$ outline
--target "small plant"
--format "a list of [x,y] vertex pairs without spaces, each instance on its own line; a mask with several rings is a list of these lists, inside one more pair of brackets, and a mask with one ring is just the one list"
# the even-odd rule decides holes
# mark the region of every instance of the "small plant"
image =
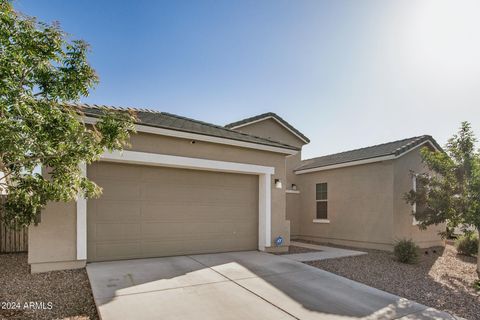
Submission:
[[397,260],[402,263],[413,264],[417,262],[419,257],[419,248],[412,239],[403,239],[398,241],[397,241],[394,247],[394,254]]
[[474,282],[473,287],[476,291],[480,291],[480,280],[478,280]]
[[466,234],[461,236],[455,241],[455,245],[458,253],[463,255],[472,256],[476,255],[478,252],[478,244],[479,240],[477,235],[472,233],[468,233]]

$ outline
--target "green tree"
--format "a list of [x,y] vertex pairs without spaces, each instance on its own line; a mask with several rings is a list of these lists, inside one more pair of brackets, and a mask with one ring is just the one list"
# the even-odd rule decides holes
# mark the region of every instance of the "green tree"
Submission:
[[[463,122],[458,132],[448,142],[444,152],[436,152],[425,148],[421,150],[423,161],[432,174],[418,174],[417,179],[417,185],[421,186],[416,191],[412,190],[404,196],[411,205],[415,203],[423,209],[414,213],[421,229],[426,229],[429,225],[445,223],[451,228],[462,227],[464,232],[472,232],[468,227],[480,231],[480,153],[475,148],[476,139],[469,122]],[[477,271],[480,275],[480,252],[477,258]]]
[[[103,118],[95,125],[87,126],[83,123],[81,109],[67,103],[76,101],[89,94],[89,90],[98,82],[98,78],[86,58],[88,46],[85,42],[76,40],[70,41],[68,36],[61,30],[58,24],[46,24],[16,12],[10,1],[0,0],[0,173],[0,192],[8,192],[5,209],[5,221],[12,226],[25,226],[35,222],[41,209],[50,201],[70,201],[75,199],[80,192],[87,197],[95,197],[101,193],[101,189],[91,181],[81,175],[79,163],[92,163],[106,150],[119,150],[127,144],[130,132],[134,129],[134,115],[127,112],[116,112],[105,110]],[[44,177],[34,170],[38,167],[45,168],[48,174]]]

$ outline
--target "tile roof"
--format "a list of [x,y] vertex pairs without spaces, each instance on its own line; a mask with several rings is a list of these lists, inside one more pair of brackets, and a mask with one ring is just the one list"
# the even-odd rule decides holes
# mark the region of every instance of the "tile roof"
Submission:
[[294,150],[299,150],[299,148],[275,141],[232,130],[216,125],[188,118],[164,112],[160,112],[155,110],[139,108],[125,108],[102,105],[92,104],[79,103],[70,105],[80,109],[88,116],[98,117],[102,115],[103,110],[107,109],[121,111],[134,111],[137,117],[137,124],[154,127],[167,129],[198,134],[252,143],[282,148]]
[[359,149],[323,156],[302,161],[301,165],[294,170],[298,171],[316,168],[362,160],[369,159],[391,155],[397,156],[427,141],[428,141],[439,150],[443,150],[432,137],[428,135],[414,137],[400,140]]
[[225,125],[226,128],[233,128],[240,127],[249,123],[254,122],[265,119],[272,118],[273,118],[279,122],[292,131],[301,138],[304,142],[308,143],[310,142],[309,138],[308,138],[294,127],[282,118],[276,114],[272,112],[267,112],[269,113],[266,113],[255,116],[238,121]]

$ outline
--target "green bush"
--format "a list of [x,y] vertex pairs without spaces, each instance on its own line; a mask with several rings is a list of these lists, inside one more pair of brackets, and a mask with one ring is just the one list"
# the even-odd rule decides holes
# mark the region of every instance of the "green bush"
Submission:
[[470,256],[476,255],[478,252],[478,236],[475,234],[466,234],[461,236],[455,241],[455,245],[459,254]]
[[394,247],[394,254],[397,260],[402,263],[412,264],[417,262],[419,257],[419,249],[413,240],[407,239],[404,239],[397,241]]
[[480,291],[480,280],[478,280],[474,282],[473,286],[475,290]]

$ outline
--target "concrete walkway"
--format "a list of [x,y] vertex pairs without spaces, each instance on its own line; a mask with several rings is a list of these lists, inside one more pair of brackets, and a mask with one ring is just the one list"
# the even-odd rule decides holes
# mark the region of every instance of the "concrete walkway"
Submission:
[[303,262],[312,261],[322,260],[336,258],[361,255],[367,254],[366,252],[336,248],[321,245],[311,244],[301,242],[291,241],[291,245],[306,248],[320,250],[317,252],[310,252],[306,253],[290,254],[282,255],[283,257],[297,261]]
[[237,320],[319,319],[455,319],[449,315],[413,302],[284,257],[254,251],[121,261],[87,264],[87,271],[101,320],[126,319],[161,319],[184,320],[189,319]]

